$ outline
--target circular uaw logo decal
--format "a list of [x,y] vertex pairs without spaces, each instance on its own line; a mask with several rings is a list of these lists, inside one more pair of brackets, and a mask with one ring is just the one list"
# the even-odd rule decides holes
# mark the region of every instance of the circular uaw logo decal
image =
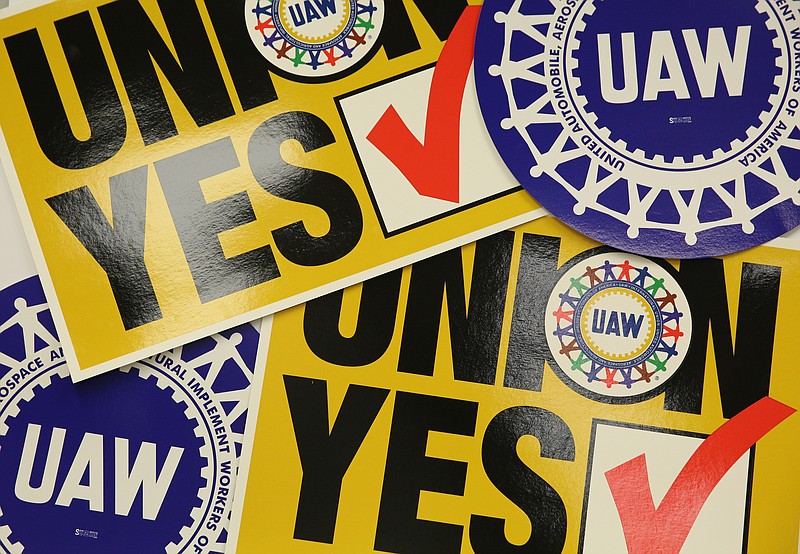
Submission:
[[266,59],[285,75],[324,79],[357,67],[374,51],[384,20],[384,9],[383,0],[245,0],[245,19],[252,41]]
[[499,153],[523,186],[554,215],[589,236],[623,249],[661,257],[696,257],[723,254],[754,246],[790,230],[800,222],[800,131],[797,127],[800,92],[796,52],[800,51],[800,18],[792,3],[779,0],[487,0],[484,5],[476,43],[476,75],[479,99],[487,126]]
[[687,301],[677,282],[667,270],[653,261],[633,255],[611,252],[592,256],[567,269],[557,283],[550,297],[546,311],[545,328],[550,351],[559,371],[571,386],[577,386],[594,394],[608,397],[627,398],[645,395],[664,385],[680,366],[685,356],[691,336],[691,316]]
[[255,351],[258,333],[251,325],[242,327],[77,384],[72,383],[37,279],[0,291],[0,474],[0,553],[73,552],[90,553],[129,552],[212,553],[222,551],[235,482],[238,454],[252,366],[248,349]]

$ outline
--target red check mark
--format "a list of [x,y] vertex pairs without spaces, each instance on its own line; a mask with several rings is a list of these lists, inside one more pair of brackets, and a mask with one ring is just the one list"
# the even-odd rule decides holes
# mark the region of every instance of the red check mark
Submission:
[[682,469],[656,510],[652,496],[644,454],[606,472],[605,476],[619,513],[629,554],[678,554],[708,497],[721,479],[741,456],[745,454],[755,443],[796,410],[769,397],[765,397],[736,415],[703,441]]
[[467,6],[452,31],[442,51],[434,71],[429,97],[424,140],[424,145],[413,135],[391,104],[366,138],[397,167],[420,195],[455,202],[459,202],[460,123],[461,107],[474,53],[474,40],[481,6]]

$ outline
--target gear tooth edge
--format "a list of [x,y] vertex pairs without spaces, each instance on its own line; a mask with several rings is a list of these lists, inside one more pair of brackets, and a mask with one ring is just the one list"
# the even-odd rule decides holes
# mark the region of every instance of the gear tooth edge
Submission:
[[718,157],[724,155],[724,151],[720,148],[716,148],[712,153],[712,157]]
[[662,164],[666,163],[665,159],[663,155],[664,154],[655,154],[653,157],[653,162]]
[[150,373],[147,366],[134,365],[132,368],[134,374],[138,377],[146,381],[150,375]]
[[[632,156],[641,159],[649,159],[644,151],[640,148],[637,148],[631,152]],[[623,144],[625,149],[628,150],[627,145],[624,140],[620,140],[619,143]]]
[[[203,516],[203,511],[200,506],[196,506],[198,507],[193,508],[190,514],[190,516],[194,522],[198,520]],[[185,540],[191,531],[191,528],[185,527],[181,532],[181,535]],[[185,531],[186,535],[183,535]]]
[[165,553],[168,554],[178,554],[179,552],[179,545],[174,543],[171,543],[165,546]]
[[211,459],[212,452],[210,447],[208,444],[204,444],[200,449],[200,454],[203,458],[207,459]]
[[211,476],[211,469],[210,465],[205,465],[201,470],[201,476],[208,482]]
[[573,71],[577,69],[579,67],[579,63],[577,59],[573,57],[572,57],[568,59],[567,68],[569,71]]
[[614,142],[611,138],[609,129],[605,127],[601,127],[597,129],[596,134],[599,139],[609,142]]
[[[192,530],[191,526],[184,526],[179,533],[182,539],[181,543],[185,541],[191,536]],[[198,508],[195,508],[191,511],[190,516],[193,521],[197,521],[202,514],[202,513],[197,514]]]
[[[775,94],[771,94],[768,100],[768,102],[770,106],[774,106],[778,104],[779,102],[778,94],[776,92]],[[780,84],[776,84],[776,88],[780,89]],[[765,111],[761,113],[767,113],[769,112]]]

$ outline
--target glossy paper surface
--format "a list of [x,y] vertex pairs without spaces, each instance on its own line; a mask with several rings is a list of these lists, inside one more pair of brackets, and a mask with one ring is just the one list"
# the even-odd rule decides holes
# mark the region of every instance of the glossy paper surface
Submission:
[[[478,9],[458,0],[414,2],[286,2],[117,0],[113,2],[53,2],[21,12],[14,6],[0,24],[1,124],[6,147],[0,152],[12,186],[74,378],[79,380],[356,282],[541,215],[499,159],[479,117],[470,65]],[[260,27],[270,52],[257,50],[247,29],[250,24]],[[360,58],[332,69],[330,55],[345,57],[345,50]],[[431,68],[455,27],[446,62]],[[270,34],[275,17],[280,17],[290,36]],[[274,47],[297,59],[294,64],[274,60]],[[339,25],[316,19],[346,16]],[[313,74],[314,58],[320,62],[320,75]]]
[[[131,553],[164,551],[192,553],[224,553],[229,515],[236,486],[236,476],[261,334],[261,322],[244,325],[158,355],[83,383],[73,384],[44,294],[24,242],[10,242],[3,251],[2,285],[0,289],[0,474],[0,553],[36,552]],[[22,231],[11,202],[0,203],[0,216],[6,238],[22,237]],[[0,181],[0,198],[8,192],[5,183]]]
[[616,554],[663,551],[672,553],[797,552],[800,515],[800,477],[797,472],[800,394],[796,384],[795,341],[800,262],[797,252],[764,246],[720,259],[670,261],[621,253],[594,243],[549,216],[275,315],[274,323],[255,425],[248,430],[242,478],[247,490],[234,509],[236,552],[381,552],[492,553],[508,551]]
[[800,221],[800,164],[798,158],[800,87],[796,81],[798,61],[794,54],[800,34],[800,16],[795,3],[778,0],[637,1],[617,0],[488,0],[484,5],[476,41],[476,79],[482,112],[493,140],[505,162],[526,189],[555,216],[594,239],[628,251],[665,257],[694,258],[726,254],[759,245],[794,228]]

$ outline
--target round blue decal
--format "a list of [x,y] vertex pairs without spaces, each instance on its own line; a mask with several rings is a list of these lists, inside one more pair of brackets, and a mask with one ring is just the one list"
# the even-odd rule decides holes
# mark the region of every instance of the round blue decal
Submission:
[[724,254],[758,245],[800,224],[800,134],[796,116],[800,105],[800,82],[793,78],[797,65],[793,53],[800,50],[800,16],[791,4],[774,0],[550,0],[485,0],[476,38],[475,73],[479,100],[487,127],[502,158],[523,186],[551,213],[590,237],[622,249],[662,257],[699,257]]
[[258,339],[258,329],[248,324],[75,385],[71,382],[38,279],[34,278],[0,291],[0,474],[0,553],[37,552],[125,553],[158,552],[212,553],[223,551],[246,415],[247,402]]

